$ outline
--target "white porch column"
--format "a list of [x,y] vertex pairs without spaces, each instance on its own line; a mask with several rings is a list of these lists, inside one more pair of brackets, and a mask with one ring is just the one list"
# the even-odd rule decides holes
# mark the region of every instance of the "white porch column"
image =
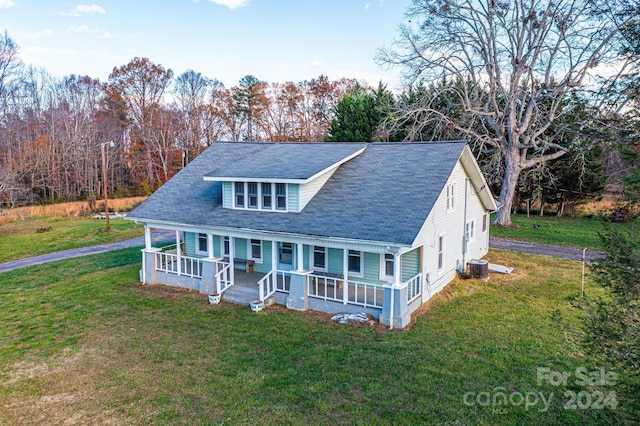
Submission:
[[272,240],[272,260],[271,258],[272,266],[271,270],[277,270],[278,262],[278,256],[277,249],[278,243],[274,240]]
[[399,253],[400,252],[394,252],[394,285],[397,286],[402,283],[401,268],[401,257]]
[[176,236],[176,244],[177,264],[177,271],[178,275],[181,275],[182,271],[181,270],[181,246],[180,235],[180,231],[176,230],[175,232]]
[[300,272],[305,270],[304,269],[304,255],[303,244],[300,243],[296,244],[297,250],[297,261],[296,270]]
[[343,249],[343,278],[344,276],[343,285],[343,304],[348,304],[348,249],[344,248],[346,249]]
[[235,241],[234,237],[230,236],[229,239],[229,260],[230,264],[231,284],[235,283],[235,270],[234,266],[235,250]]
[[151,235],[151,229],[146,223],[144,226],[145,245],[145,249],[148,250],[152,248]]
[[207,244],[208,256],[209,258],[213,258],[214,256],[214,252],[213,235],[209,233],[207,233]]

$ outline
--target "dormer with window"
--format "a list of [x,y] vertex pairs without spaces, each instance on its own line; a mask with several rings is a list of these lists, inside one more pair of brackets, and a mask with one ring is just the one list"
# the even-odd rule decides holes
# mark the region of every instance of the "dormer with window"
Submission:
[[306,153],[311,144],[297,144],[275,143],[251,156],[231,164],[225,165],[203,177],[205,181],[215,181],[222,182],[222,204],[224,208],[239,210],[249,210],[269,212],[299,213],[305,207],[341,165],[363,152],[367,145],[363,143],[339,143],[316,146],[312,158]]

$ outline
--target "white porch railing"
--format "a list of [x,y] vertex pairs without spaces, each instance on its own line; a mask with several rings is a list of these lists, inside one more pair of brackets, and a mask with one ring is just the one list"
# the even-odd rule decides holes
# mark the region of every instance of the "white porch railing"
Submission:
[[343,279],[339,278],[325,276],[321,275],[311,274],[308,277],[308,296],[330,301],[343,302],[344,298]]
[[179,256],[176,254],[165,252],[155,252],[155,263],[157,271],[195,278],[202,278],[202,263],[200,259],[186,256]]
[[407,303],[409,304],[421,297],[421,288],[422,290],[421,281],[421,274],[419,273],[413,277],[401,284],[404,288],[405,285],[407,288]]
[[222,294],[226,290],[232,285],[230,275],[231,264],[227,262],[220,262],[220,261],[216,263],[215,283],[216,289],[217,294]]
[[382,309],[383,305],[384,289],[383,285],[368,283],[350,280],[346,280],[346,287],[344,278],[323,275],[319,274],[310,274],[307,281],[308,289],[308,296],[328,301],[374,308]]
[[384,287],[383,285],[347,280],[347,303],[360,306],[377,308],[382,309],[384,296]]
[[276,289],[276,277],[277,271],[274,269],[268,273],[258,282],[259,290],[259,295],[260,301],[263,301],[275,293]]
[[277,270],[276,273],[276,291],[286,293],[290,293],[290,283],[291,275],[289,271]]

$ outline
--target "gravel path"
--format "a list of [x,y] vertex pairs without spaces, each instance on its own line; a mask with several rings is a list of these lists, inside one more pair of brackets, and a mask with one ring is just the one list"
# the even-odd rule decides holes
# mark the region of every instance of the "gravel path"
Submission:
[[[46,254],[4,263],[0,263],[0,273],[9,271],[20,268],[52,262],[77,257],[132,247],[140,247],[145,245],[144,237],[138,237],[124,241],[111,243],[56,252]],[[152,242],[157,243],[175,241],[175,233],[168,231],[160,231],[152,233]]]
[[[524,253],[537,255],[581,261],[583,257],[583,250],[574,248],[540,244],[536,243],[512,240],[505,239],[494,237],[490,237],[489,246],[493,249],[498,249]],[[586,259],[590,261],[605,255],[602,252],[587,250],[585,254]]]

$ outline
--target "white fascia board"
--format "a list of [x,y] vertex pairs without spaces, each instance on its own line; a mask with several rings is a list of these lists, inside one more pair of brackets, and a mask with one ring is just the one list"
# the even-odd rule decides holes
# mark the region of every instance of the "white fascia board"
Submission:
[[466,144],[461,155],[460,160],[474,188],[486,209],[492,212],[497,211],[497,205],[482,172],[469,147]]
[[170,221],[152,220],[138,218],[129,219],[142,223],[152,228],[190,232],[197,233],[209,233],[237,238],[256,238],[264,240],[271,240],[279,242],[292,242],[301,243],[307,245],[315,245],[341,249],[345,248],[375,253],[387,253],[391,251],[397,251],[401,254],[412,249],[411,244],[401,244],[394,242],[388,242],[361,240],[337,237],[326,237],[301,234],[280,232],[242,228],[223,227],[221,226],[192,225]]
[[213,177],[203,176],[203,181],[210,181],[217,182],[215,181],[226,182],[245,182],[268,183],[283,183],[302,184],[306,182],[306,179],[288,179],[266,178],[232,177],[223,177],[219,176]]
[[203,176],[203,181],[243,182],[272,183],[282,183],[305,184],[310,182],[329,171],[336,168],[359,155],[368,147],[365,146],[359,150],[324,169],[308,178],[300,179],[289,179],[267,178],[241,177],[207,176]]
[[366,150],[368,145],[362,148],[354,153],[348,156],[326,168],[305,180],[304,184],[310,182],[319,177],[331,170],[338,168],[339,166],[356,157]]

